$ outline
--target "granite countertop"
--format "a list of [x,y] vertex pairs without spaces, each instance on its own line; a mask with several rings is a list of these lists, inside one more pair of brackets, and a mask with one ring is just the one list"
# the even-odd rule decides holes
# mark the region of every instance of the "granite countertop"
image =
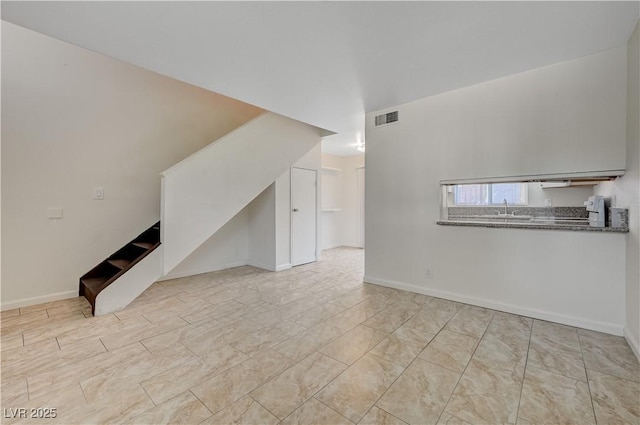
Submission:
[[589,225],[589,214],[584,207],[542,207],[514,206],[508,207],[505,212],[495,206],[459,206],[455,207],[447,207],[448,219],[436,222],[440,225],[499,228],[513,228],[547,230],[581,231],[615,233],[628,233],[628,210],[622,209],[616,209],[616,214],[622,213],[621,227],[612,227],[611,214],[614,209],[609,209],[607,216],[606,227],[593,227]]
[[497,228],[514,228],[525,229],[577,231],[601,232],[614,233],[629,233],[628,227],[624,228],[600,227],[593,227],[587,224],[559,224],[543,223],[521,222],[512,222],[482,221],[466,221],[462,219],[439,221],[435,222],[439,225],[458,226]]

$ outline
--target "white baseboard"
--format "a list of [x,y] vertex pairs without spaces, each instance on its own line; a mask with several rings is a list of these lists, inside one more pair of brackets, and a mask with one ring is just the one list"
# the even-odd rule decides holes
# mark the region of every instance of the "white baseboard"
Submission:
[[287,270],[292,268],[292,267],[291,263],[284,263],[286,264],[281,264],[276,266],[275,271],[277,272]]
[[254,267],[259,268],[270,271],[276,271],[276,267],[272,265],[269,265],[257,262],[251,261],[249,261],[247,265]]
[[274,266],[272,265],[267,265],[262,263],[256,262],[251,262],[251,261],[247,264],[250,266],[259,268],[264,269],[270,271],[277,272],[287,270],[292,268],[292,265],[290,263],[286,263]]
[[590,320],[547,311],[540,310],[518,306],[480,298],[467,296],[451,292],[431,289],[411,284],[381,279],[369,276],[364,276],[364,282],[408,291],[478,306],[543,320],[611,334],[619,336],[623,336],[623,326],[610,323]]
[[637,341],[625,326],[624,331],[624,337],[634,353],[637,359],[640,361],[640,344],[638,340]]
[[358,243],[346,243],[342,245],[342,247],[349,248],[365,249],[364,248],[364,247],[359,245]]
[[290,269],[291,265],[290,263],[280,264],[275,267],[260,263],[241,261],[233,261],[235,262],[224,264],[220,264],[213,266],[195,268],[177,273],[172,272],[158,279],[159,281],[175,279],[179,279],[182,277],[193,276],[200,274],[215,272],[226,269],[231,269],[235,267],[250,266],[275,272]]
[[238,261],[224,264],[204,267],[194,268],[176,273],[171,272],[164,276],[157,280],[162,281],[176,279],[191,276],[208,273],[231,268],[243,266],[247,265],[247,261]]
[[3,302],[0,307],[0,310],[3,311],[45,303],[55,301],[78,297],[79,295],[79,290],[74,290],[61,292],[47,295],[29,298],[26,298],[14,301],[7,302]]

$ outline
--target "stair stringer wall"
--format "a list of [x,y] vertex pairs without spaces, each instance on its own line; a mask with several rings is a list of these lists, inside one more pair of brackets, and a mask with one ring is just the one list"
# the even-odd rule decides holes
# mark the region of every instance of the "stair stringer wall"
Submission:
[[162,274],[168,273],[217,231],[309,151],[321,141],[318,128],[270,112],[266,112],[162,173],[161,237],[164,256]]
[[162,276],[163,245],[160,245],[148,255],[146,256],[125,273],[100,292],[95,299],[95,304],[94,315],[99,316],[123,309],[152,284]]

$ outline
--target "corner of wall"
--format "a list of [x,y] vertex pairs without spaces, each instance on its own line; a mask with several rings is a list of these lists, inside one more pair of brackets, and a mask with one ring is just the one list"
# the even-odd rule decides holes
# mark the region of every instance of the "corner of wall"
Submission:
[[624,329],[624,337],[637,359],[640,361],[640,343],[628,329],[626,326]]
[[630,209],[630,232],[627,236],[626,243],[626,292],[625,337],[636,356],[640,360],[640,267],[639,263],[640,255],[640,20],[638,20],[633,33],[627,44],[627,119],[626,133],[627,174],[620,179],[620,191]]

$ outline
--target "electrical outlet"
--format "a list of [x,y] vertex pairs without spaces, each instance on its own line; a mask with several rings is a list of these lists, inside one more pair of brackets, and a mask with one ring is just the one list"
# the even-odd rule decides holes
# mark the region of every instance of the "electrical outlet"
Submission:
[[552,200],[551,198],[547,198],[546,200],[545,198],[545,206],[550,207],[552,206]]
[[432,270],[431,268],[427,268],[425,272],[425,277],[429,279],[433,278]]

